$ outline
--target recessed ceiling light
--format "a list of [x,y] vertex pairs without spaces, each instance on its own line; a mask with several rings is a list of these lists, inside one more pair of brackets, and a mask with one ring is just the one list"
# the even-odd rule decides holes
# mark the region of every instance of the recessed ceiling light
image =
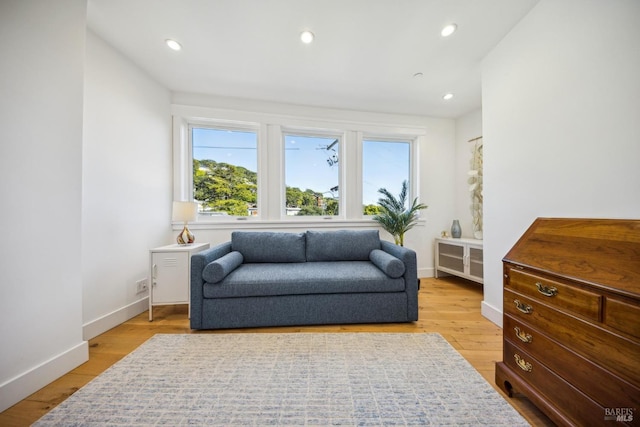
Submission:
[[452,93],[448,93],[443,96],[444,101],[445,100],[448,100],[452,99],[454,95]]
[[182,47],[181,44],[176,41],[171,39],[167,39],[166,42],[167,46],[173,50],[177,51],[181,50]]
[[442,37],[447,37],[454,33],[456,31],[457,27],[457,25],[453,23],[447,25],[442,29],[441,34]]
[[314,34],[310,31],[304,31],[300,34],[300,38],[302,42],[306,44],[310,44],[314,39]]

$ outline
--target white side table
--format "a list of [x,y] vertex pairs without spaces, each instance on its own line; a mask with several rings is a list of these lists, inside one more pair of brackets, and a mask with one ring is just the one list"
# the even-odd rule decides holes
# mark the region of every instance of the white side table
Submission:
[[441,271],[483,284],[483,240],[464,238],[435,238],[435,277],[438,278],[438,271]]
[[[174,244],[155,248],[150,250],[150,279],[149,298],[149,321],[153,321],[153,306],[159,305],[190,304],[190,279],[191,255],[209,248],[209,243],[195,243],[190,245],[182,245]],[[190,316],[190,305],[189,307],[189,318]]]

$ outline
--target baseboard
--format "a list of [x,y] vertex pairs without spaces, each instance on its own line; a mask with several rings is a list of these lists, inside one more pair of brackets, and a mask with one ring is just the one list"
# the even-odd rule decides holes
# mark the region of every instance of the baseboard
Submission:
[[482,301],[481,306],[481,314],[486,318],[502,328],[503,326],[503,313],[495,307],[487,303],[486,301]]
[[130,304],[83,325],[83,339],[89,340],[117,326],[149,309],[149,301],[148,296]]
[[418,278],[430,278],[434,277],[434,269],[433,267],[431,268],[419,268],[417,272]]
[[87,361],[89,357],[88,346],[88,341],[83,341],[60,354],[16,377],[0,385],[0,413],[29,396]]

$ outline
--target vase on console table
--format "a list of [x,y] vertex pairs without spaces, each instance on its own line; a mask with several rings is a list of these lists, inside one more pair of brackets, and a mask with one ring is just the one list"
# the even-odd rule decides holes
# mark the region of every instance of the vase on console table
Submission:
[[451,236],[454,238],[460,238],[461,236],[461,229],[460,225],[459,220],[453,220],[453,222],[451,228]]

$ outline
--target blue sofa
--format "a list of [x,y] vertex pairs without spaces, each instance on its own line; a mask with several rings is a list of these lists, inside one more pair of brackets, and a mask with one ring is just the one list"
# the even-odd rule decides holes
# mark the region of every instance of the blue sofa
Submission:
[[418,285],[416,255],[412,250],[380,240],[378,230],[341,230],[337,231],[309,231],[302,233],[247,232],[234,231],[230,241],[193,255],[191,259],[190,302],[191,313],[190,324],[192,329],[210,329],[325,324],[410,322],[418,319]]

